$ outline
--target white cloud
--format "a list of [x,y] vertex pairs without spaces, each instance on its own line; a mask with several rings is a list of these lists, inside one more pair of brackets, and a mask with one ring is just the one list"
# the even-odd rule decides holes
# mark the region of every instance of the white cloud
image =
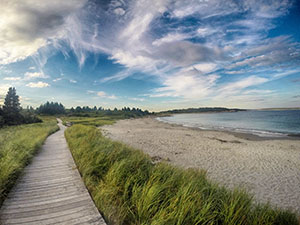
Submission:
[[134,55],[129,51],[126,52],[119,49],[119,50],[114,51],[112,57],[111,55],[111,59],[115,60],[116,63],[122,64],[129,68],[143,68],[144,70],[151,69],[153,64],[153,60],[150,58],[146,56],[140,55]]
[[201,37],[205,37],[213,34],[217,32],[218,32],[218,30],[210,27],[201,27],[197,29],[197,35]]
[[69,82],[72,83],[77,83],[77,81],[72,79],[70,79]]
[[33,66],[28,68],[30,69],[28,70],[33,70],[37,69]]
[[135,43],[139,41],[140,41],[142,37],[148,29],[151,22],[155,17],[166,10],[167,0],[163,0],[159,1],[145,1],[141,2],[139,1],[135,1],[131,12],[133,17],[132,18],[128,23],[128,24],[123,30],[120,35],[120,38],[125,39],[125,37],[128,41],[127,45],[129,43],[132,47],[133,46],[138,43]]
[[223,85],[219,90],[221,94],[231,93],[235,93],[238,92],[243,89],[249,87],[265,83],[269,81],[269,79],[261,77],[255,76],[254,75],[243,79],[237,80],[239,81],[232,82],[228,84]]
[[[106,95],[108,94],[102,91],[98,91],[100,92],[97,92],[97,96],[101,98],[105,98],[114,100],[118,98],[114,95]],[[89,93],[91,93],[90,91]]]
[[20,77],[5,77],[4,80],[11,81],[18,81],[23,79]]
[[0,17],[0,64],[7,64],[21,60],[33,55],[42,47],[47,46],[50,42],[48,41],[52,39],[61,38],[64,34],[64,28],[65,18],[74,12],[86,2],[85,0],[78,0],[62,1],[58,0],[46,1],[41,4],[39,0],[28,0],[24,1],[12,0],[2,0],[0,7],[1,12]]
[[270,94],[275,92],[272,90],[265,90],[255,89],[251,89],[253,90],[248,90],[243,92],[243,94],[247,94],[245,95],[251,94],[255,94],[253,95],[260,94]]
[[143,98],[128,98],[131,100],[140,102],[144,102],[146,100]]
[[96,92],[97,91],[87,90],[87,93],[90,94],[95,94]]
[[40,78],[44,78],[42,79],[48,78],[48,76],[41,72],[26,72],[24,76],[24,79],[27,80],[35,79]]
[[[100,82],[103,83],[111,81],[117,81],[125,79],[127,77],[128,77],[134,73],[134,71],[129,69],[125,70],[124,70],[112,76],[106,77],[101,79]],[[97,81],[93,82],[95,83],[95,84],[99,82]]]
[[1,85],[0,83],[0,96],[3,96],[3,98],[5,94],[6,95],[8,91],[9,88],[12,87],[11,85],[7,84],[3,84]]
[[25,85],[28,87],[35,88],[42,88],[51,86],[47,83],[39,81],[40,82],[31,82]]
[[196,64],[192,66],[195,69],[204,73],[208,73],[213,71],[217,68],[217,64],[213,63],[203,63],[199,64]]
[[210,96],[212,102],[216,102],[225,103],[233,102],[238,103],[236,102],[241,101],[241,104],[246,103],[244,102],[250,101],[255,102],[254,99],[258,100],[257,96],[263,97],[270,94],[268,91],[262,92],[264,91],[252,90],[253,91],[249,90],[246,89],[252,88],[265,83],[269,81],[269,79],[253,75],[245,78],[223,84],[214,90],[214,94]]
[[287,70],[283,72],[275,73],[272,77],[273,79],[277,79],[293,74],[300,73],[300,67],[299,69]]
[[166,77],[163,83],[163,87],[154,89],[154,94],[148,95],[151,97],[182,97],[186,99],[199,99],[208,96],[214,92],[214,86],[216,85],[216,81],[221,77],[215,74],[207,75],[203,75],[197,71],[192,69],[188,71],[180,71],[176,73],[176,75]]
[[169,42],[180,41],[185,39],[189,37],[188,35],[180,33],[170,33],[165,36],[152,42],[152,45],[157,46],[161,45],[161,44]]
[[97,96],[102,97],[106,97],[107,96],[105,92],[101,91],[99,91],[98,93],[97,91]]
[[125,14],[125,10],[123,8],[119,7],[120,8],[117,8],[113,10],[115,14],[122,16]]
[[57,78],[52,80],[54,81],[52,82],[57,82],[63,79],[61,78]]
[[107,98],[114,100],[118,98],[114,95],[111,95],[107,97]]

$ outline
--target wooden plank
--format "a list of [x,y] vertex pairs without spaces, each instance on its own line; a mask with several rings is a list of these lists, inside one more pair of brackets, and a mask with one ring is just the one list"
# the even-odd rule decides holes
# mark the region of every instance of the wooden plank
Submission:
[[60,130],[48,137],[38,155],[33,159],[31,164],[24,169],[24,173],[8,196],[0,210],[0,224],[57,224],[97,224],[104,225],[106,224],[102,217],[96,208],[80,176],[67,145],[64,135],[65,128],[59,119],[59,124]]

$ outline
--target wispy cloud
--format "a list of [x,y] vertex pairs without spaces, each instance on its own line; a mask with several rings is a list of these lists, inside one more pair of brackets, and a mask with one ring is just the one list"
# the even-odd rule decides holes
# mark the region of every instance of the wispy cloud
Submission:
[[21,60],[22,60],[37,53],[40,48],[48,45],[50,40],[64,37],[64,26],[66,18],[83,6],[86,1],[84,0],[76,0],[64,1],[54,0],[45,2],[42,4],[37,0],[26,1],[10,0],[1,0],[0,11],[1,11],[0,18],[0,40],[1,44],[0,55],[0,64],[7,64]]
[[4,80],[11,81],[18,81],[23,79],[20,77],[5,77]]
[[254,86],[268,82],[268,79],[266,78],[255,76],[251,76],[237,81],[236,82],[232,82],[228,84],[223,85],[220,89],[221,94],[230,93],[234,93],[238,92],[243,89],[249,87]]
[[145,100],[145,98],[129,98],[129,100],[140,102],[144,102]]
[[53,79],[53,82],[57,82],[63,79],[59,77],[60,78]]
[[103,91],[97,91],[91,90],[87,90],[87,94],[92,94],[97,96],[98,97],[106,99],[116,100],[118,98],[114,95],[110,95]]
[[189,99],[198,99],[210,95],[213,90],[213,88],[216,84],[217,80],[221,77],[215,74],[207,75],[203,75],[196,70],[192,69],[187,71],[180,71],[176,73],[176,74],[172,76],[168,76],[163,82],[163,87],[154,89],[154,94],[148,95],[151,97],[181,97]]
[[69,82],[72,83],[77,83],[77,81],[73,79],[70,79]]
[[255,94],[253,95],[260,94],[269,94],[274,93],[274,90],[265,90],[251,89],[253,90],[248,90],[243,92],[243,94],[247,94],[245,95],[251,94]]
[[24,80],[28,80],[42,78],[42,79],[49,78],[48,76],[41,72],[26,72],[24,75]]
[[28,87],[33,88],[40,88],[49,87],[50,85],[48,83],[39,81],[40,82],[31,82],[25,85]]
[[113,99],[114,100],[118,98],[114,95],[109,95],[106,93],[102,91],[100,91],[96,93],[98,97],[103,98]]

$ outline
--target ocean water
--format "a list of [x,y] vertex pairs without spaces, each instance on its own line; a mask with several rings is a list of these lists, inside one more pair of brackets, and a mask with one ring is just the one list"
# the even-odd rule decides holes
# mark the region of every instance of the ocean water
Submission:
[[189,127],[194,127],[203,129],[218,130],[225,130],[238,132],[245,133],[250,133],[261,136],[268,137],[280,137],[285,136],[291,134],[300,134],[300,110],[290,110],[270,111],[251,110],[247,111],[232,112],[216,113],[204,113],[182,114],[175,114],[171,116],[167,117],[160,117],[156,119],[165,122],[178,124],[183,125]]

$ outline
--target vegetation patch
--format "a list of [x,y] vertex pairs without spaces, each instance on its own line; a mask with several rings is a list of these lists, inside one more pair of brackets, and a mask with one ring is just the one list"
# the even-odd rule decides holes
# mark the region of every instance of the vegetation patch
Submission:
[[58,125],[57,127],[55,118],[43,117],[43,123],[39,123],[7,127],[0,129],[0,207],[2,203],[8,192],[13,185],[23,169],[30,161],[33,156],[41,146],[48,135],[58,130]]
[[110,117],[103,116],[99,116],[97,117],[61,117],[62,120],[64,125],[82,124],[83,125],[101,126],[106,125],[112,125],[115,121],[116,120]]
[[16,89],[14,87],[10,87],[6,95],[3,107],[0,104],[0,127],[13,125],[28,124],[32,123],[43,122],[30,110],[23,110],[20,106],[19,97],[16,93]]
[[121,143],[115,142],[103,137],[99,129],[89,126],[75,125],[66,130],[65,135],[78,168],[98,208],[111,224],[135,224],[139,225],[146,224],[158,225],[165,224],[171,225],[196,224],[278,224],[298,225],[296,215],[290,212],[272,208],[265,204],[255,204],[250,196],[242,190],[229,190],[208,180],[204,171],[195,169],[184,170],[164,163],[154,164],[149,156],[138,150],[133,149]]

